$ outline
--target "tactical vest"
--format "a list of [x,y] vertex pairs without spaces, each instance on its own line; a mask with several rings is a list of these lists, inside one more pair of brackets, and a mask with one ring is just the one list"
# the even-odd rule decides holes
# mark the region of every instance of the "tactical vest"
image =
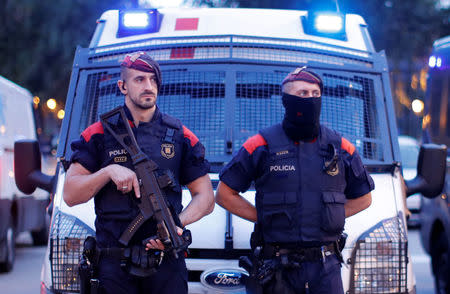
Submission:
[[[159,167],[158,173],[171,172],[175,180],[175,187],[163,189],[173,214],[178,214],[182,211],[181,196],[181,187],[179,183],[180,166],[182,158],[184,136],[181,122],[176,119],[165,114],[161,115],[149,123],[140,123],[138,128],[131,127],[140,148],[149,158],[157,163]],[[100,247],[117,246],[119,237],[139,212],[134,190],[126,195],[119,191],[116,186],[111,180],[95,195],[96,227],[97,241]],[[134,170],[130,156],[109,132],[105,128],[103,149],[101,168],[105,167],[111,164],[118,164]],[[144,239],[156,234],[156,226],[154,221],[149,220],[139,229],[130,242],[130,244],[138,244]]]
[[[328,242],[337,240],[344,228],[345,216],[344,206],[346,199],[344,192],[346,185],[344,167],[341,154],[341,135],[321,125],[319,138],[314,142],[305,143],[301,142],[297,144],[287,137],[280,124],[259,131],[268,144],[269,155],[261,174],[255,183],[256,191],[256,203],[258,223],[262,229],[264,241],[270,243]],[[323,163],[333,157],[333,152],[338,156],[337,165],[337,170],[325,172]]]

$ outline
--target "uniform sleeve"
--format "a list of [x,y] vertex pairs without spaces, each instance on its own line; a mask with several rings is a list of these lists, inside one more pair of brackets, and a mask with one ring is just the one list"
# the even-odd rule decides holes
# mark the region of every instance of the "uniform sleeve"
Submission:
[[70,162],[78,162],[84,167],[92,173],[96,172],[100,169],[99,152],[99,146],[103,145],[101,141],[103,128],[99,128],[99,124],[88,128],[81,134],[80,139],[76,140],[71,143],[71,148],[73,151]]
[[209,162],[205,158],[205,148],[194,134],[187,128],[183,126],[184,139],[183,146],[183,153],[180,174],[180,185],[186,185],[209,172],[210,166]]
[[374,182],[364,166],[360,157],[356,150],[351,154],[344,152],[344,163],[346,171],[346,181],[347,185],[345,190],[345,194],[348,199],[354,199],[362,196],[368,193],[374,189]]
[[262,160],[267,153],[266,143],[260,135],[256,135],[256,136],[249,138],[244,144],[238,152],[226,166],[222,170],[219,175],[220,180],[235,191],[243,192],[247,191],[253,181],[257,178],[259,167],[263,164]]

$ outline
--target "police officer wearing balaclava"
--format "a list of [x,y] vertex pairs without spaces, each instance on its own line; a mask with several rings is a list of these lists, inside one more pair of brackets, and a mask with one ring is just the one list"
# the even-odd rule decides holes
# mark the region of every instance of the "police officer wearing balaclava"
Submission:
[[[248,139],[239,151],[220,173],[220,181],[216,194],[216,202],[230,212],[255,223],[255,231],[252,235],[251,245],[254,250],[253,266],[250,270],[251,277],[246,287],[249,293],[343,293],[343,289],[340,271],[340,254],[337,243],[344,229],[345,218],[364,210],[371,204],[371,191],[374,187],[373,181],[364,167],[358,153],[352,144],[336,132],[320,124],[319,119],[324,88],[322,80],[319,75],[304,67],[297,69],[286,76],[282,83],[282,102],[286,111],[282,122],[262,130],[256,135]],[[248,190],[253,181],[256,189],[255,207],[238,193]]]

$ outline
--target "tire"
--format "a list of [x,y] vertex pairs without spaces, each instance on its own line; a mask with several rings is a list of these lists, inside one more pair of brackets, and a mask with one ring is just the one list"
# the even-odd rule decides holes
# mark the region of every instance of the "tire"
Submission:
[[45,217],[45,222],[44,227],[37,231],[31,231],[31,235],[33,240],[33,245],[36,246],[42,246],[47,245],[49,232],[50,221],[50,217],[46,212]]
[[38,231],[32,231],[31,234],[33,241],[33,245],[36,246],[43,246],[47,244],[48,236],[48,230],[46,227]]
[[449,248],[445,232],[441,232],[435,243],[433,245],[431,254],[432,258],[432,262],[433,270],[435,281],[435,288],[436,294],[446,294],[450,293],[450,281],[448,280],[449,270]]
[[15,259],[15,230],[12,224],[11,220],[8,226],[5,239],[2,243],[0,249],[0,250],[4,250],[5,254],[5,260],[1,262],[0,263],[0,272],[10,272],[13,268],[14,263]]

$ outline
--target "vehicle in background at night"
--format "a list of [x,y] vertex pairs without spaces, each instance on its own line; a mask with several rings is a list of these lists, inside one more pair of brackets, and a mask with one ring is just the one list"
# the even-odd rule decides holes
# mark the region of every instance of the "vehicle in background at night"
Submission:
[[46,221],[46,208],[50,201],[49,194],[40,188],[31,195],[26,195],[17,188],[14,179],[14,142],[21,139],[36,140],[37,138],[34,118],[32,106],[32,96],[29,91],[6,79],[0,76],[0,272],[8,272],[12,270],[15,258],[15,242],[17,234],[26,231],[31,231],[34,245],[42,245],[47,242],[48,234],[48,221]]
[[[400,151],[403,176],[405,180],[411,180],[415,178],[417,171],[418,155],[419,157],[420,146],[419,142],[414,138],[408,136],[404,136],[400,135],[398,138]],[[408,227],[413,228],[419,227],[420,223],[421,195],[417,193],[408,197],[406,200],[406,204],[409,211],[410,211],[410,215],[407,219],[407,223]]]
[[[421,215],[421,236],[422,244],[426,251],[431,255],[432,263],[432,268],[435,279],[435,287],[438,294],[450,293],[450,275],[449,271],[450,267],[450,202],[449,198],[450,194],[450,157],[447,157],[447,173],[444,188],[440,196],[433,199],[423,199]],[[435,41],[432,54],[429,59],[429,66],[425,107],[426,112],[423,120],[424,132],[423,138],[425,142],[431,142],[450,146],[450,44],[450,36]]]
[[[281,101],[281,82],[288,73],[299,66],[306,65],[323,77],[324,87],[321,123],[338,131],[355,145],[375,182],[372,205],[367,209],[347,219],[345,227],[348,238],[343,253],[345,264],[342,268],[343,287],[346,293],[415,293],[415,281],[408,252],[404,197],[421,191],[429,198],[441,191],[444,175],[445,150],[438,146],[422,146],[416,179],[407,182],[408,191],[404,191],[399,162],[400,157],[396,122],[385,53],[375,51],[365,22],[360,15],[296,10],[244,9],[175,9],[107,10],[100,18],[88,49],[77,47],[57,153],[60,162],[55,177],[55,192],[49,244],[42,272],[42,293],[79,292],[78,264],[84,239],[89,235],[95,235],[94,201],[68,208],[63,199],[63,184],[71,153],[70,144],[88,126],[99,119],[99,115],[123,103],[123,97],[116,85],[120,75],[119,62],[126,54],[140,50],[145,51],[160,63],[163,82],[157,100],[161,110],[178,118],[197,135],[206,148],[206,157],[211,163],[210,176],[216,188],[218,181],[218,173],[247,139],[263,128],[281,121],[284,113]],[[189,293],[243,292],[246,272],[238,266],[238,257],[250,253],[249,237],[254,225],[216,206],[214,212],[188,227],[194,237],[187,260]],[[255,190],[250,188],[243,196],[254,203]],[[45,181],[29,181],[29,187],[43,186]],[[433,160],[443,163],[434,165],[436,173],[427,173]],[[191,199],[186,188],[183,192],[183,205]],[[30,152],[30,162],[36,162],[38,154]],[[334,205],[344,205],[336,200],[327,200]]]

